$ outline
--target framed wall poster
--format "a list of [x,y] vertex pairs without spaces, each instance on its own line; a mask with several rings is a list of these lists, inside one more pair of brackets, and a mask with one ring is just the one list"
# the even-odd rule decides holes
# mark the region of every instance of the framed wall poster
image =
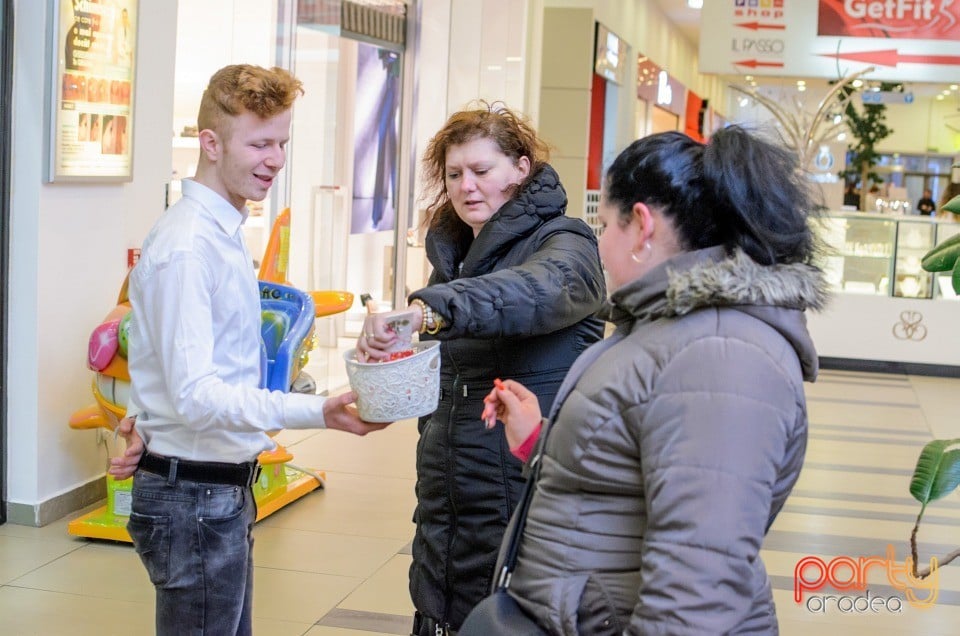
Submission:
[[56,52],[50,87],[51,96],[49,181],[130,181],[132,176],[133,100],[136,55],[138,0],[52,0],[54,24],[52,50]]

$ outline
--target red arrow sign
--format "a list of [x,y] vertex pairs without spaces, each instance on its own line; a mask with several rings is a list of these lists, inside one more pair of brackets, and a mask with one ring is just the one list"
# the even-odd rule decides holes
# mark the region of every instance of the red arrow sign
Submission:
[[748,22],[746,23],[741,23],[735,24],[735,26],[745,28],[756,31],[756,30],[763,29],[784,30],[786,25],[774,24],[767,24],[756,22]]
[[897,49],[887,49],[889,50],[868,51],[852,53],[830,54],[819,54],[820,56],[867,63],[890,67],[896,67],[901,63],[948,65],[960,65],[960,56],[946,55],[900,54]]
[[769,62],[759,61],[754,59],[752,60],[747,60],[738,62],[734,62],[735,65],[741,66],[745,66],[750,68],[765,67],[783,67],[785,63],[779,62]]

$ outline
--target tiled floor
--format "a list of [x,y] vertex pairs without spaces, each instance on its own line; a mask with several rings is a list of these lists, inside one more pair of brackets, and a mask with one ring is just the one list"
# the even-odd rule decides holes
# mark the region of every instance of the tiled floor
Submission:
[[[764,556],[775,590],[782,635],[843,634],[879,636],[957,634],[960,623],[960,566],[949,564],[939,574],[938,595],[931,609],[917,609],[904,602],[901,612],[889,612],[906,593],[895,589],[879,566],[869,569],[867,579],[876,611],[849,611],[849,604],[864,591],[826,589],[807,593],[802,604],[794,602],[794,570],[799,559],[812,554],[828,562],[840,556],[885,556],[888,544],[894,545],[896,565],[902,566],[919,506],[907,489],[919,450],[929,439],[960,437],[960,418],[955,417],[960,380],[826,371],[816,384],[807,386],[812,428],[807,462],[797,488],[766,539]],[[261,522],[256,528],[255,631],[258,635],[354,636],[407,633],[412,612],[406,585],[413,504],[415,424],[407,420],[363,439],[331,431],[283,432],[281,436],[299,464],[327,471],[327,489],[312,493]],[[0,525],[0,634],[139,635],[153,633],[152,588],[133,550],[127,545],[72,538],[66,534],[66,519],[43,528]],[[928,506],[919,535],[922,563],[960,547],[960,495],[956,494]],[[825,611],[819,611],[819,598],[831,596]],[[840,568],[835,577],[844,580],[850,572]]]

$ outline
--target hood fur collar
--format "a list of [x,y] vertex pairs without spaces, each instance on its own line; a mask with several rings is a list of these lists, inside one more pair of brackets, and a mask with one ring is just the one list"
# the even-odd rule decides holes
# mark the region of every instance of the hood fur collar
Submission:
[[655,268],[641,278],[615,291],[608,300],[600,316],[618,324],[635,320],[645,320],[683,315],[699,308],[720,306],[763,307],[804,310],[821,310],[829,297],[828,287],[822,271],[815,267],[801,263],[785,265],[761,266],[738,248],[730,255],[720,246],[695,251],[681,253]]
[[826,281],[821,270],[803,263],[767,266],[760,265],[738,248],[731,256],[718,260],[706,259],[686,269],[667,268],[666,314],[682,315],[700,307],[737,305],[770,306],[803,310],[807,309],[820,310],[825,306],[829,294]]

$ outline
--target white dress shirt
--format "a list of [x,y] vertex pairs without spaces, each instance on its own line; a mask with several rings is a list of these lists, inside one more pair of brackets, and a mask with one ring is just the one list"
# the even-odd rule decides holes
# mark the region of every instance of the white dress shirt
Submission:
[[192,180],[183,181],[183,197],[163,214],[145,239],[139,260],[129,277],[129,295],[132,307],[127,361],[132,382],[129,412],[138,414],[136,426],[151,453],[193,460],[231,462],[249,461],[276,445],[266,433],[284,428],[323,428],[322,396],[293,394],[259,388],[261,367],[261,312],[259,288],[241,228],[247,217],[212,190]]

